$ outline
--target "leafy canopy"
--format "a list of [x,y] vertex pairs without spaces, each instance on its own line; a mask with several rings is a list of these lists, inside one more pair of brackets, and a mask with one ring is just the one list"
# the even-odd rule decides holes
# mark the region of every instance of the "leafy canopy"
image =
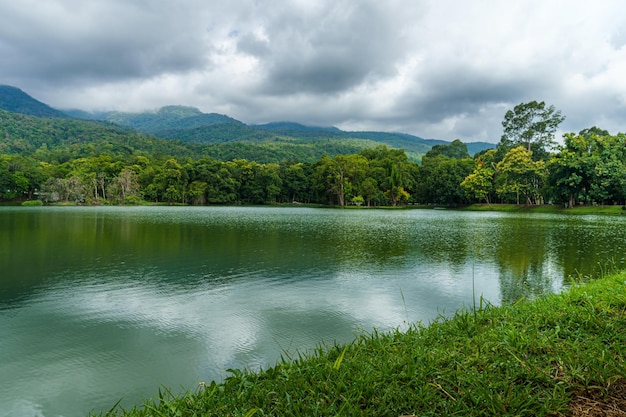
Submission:
[[507,111],[502,123],[504,130],[499,146],[506,151],[519,146],[524,146],[528,152],[532,152],[536,159],[545,159],[549,150],[554,146],[554,134],[560,124],[565,118],[554,106],[546,106],[545,102],[532,101],[527,103],[520,103],[511,110]]

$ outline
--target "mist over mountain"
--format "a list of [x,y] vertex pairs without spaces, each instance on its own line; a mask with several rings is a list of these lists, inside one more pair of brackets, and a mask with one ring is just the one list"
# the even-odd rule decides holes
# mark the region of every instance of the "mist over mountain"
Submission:
[[[298,146],[318,146],[327,148],[331,140],[335,150],[361,149],[383,144],[392,148],[404,149],[410,159],[417,161],[433,146],[439,144],[449,144],[449,141],[423,138],[409,134],[388,132],[358,132],[344,131],[335,127],[308,126],[298,123],[286,121],[276,122],[259,125],[249,125],[226,115],[214,113],[203,113],[197,108],[180,105],[165,106],[157,110],[135,113],[114,111],[94,112],[87,112],[80,110],[59,111],[33,98],[18,88],[7,86],[0,86],[0,108],[6,111],[39,117],[68,118],[103,121],[135,130],[148,135],[198,144],[227,146],[228,143],[245,143],[248,158],[254,146],[271,143],[273,148],[277,149]],[[494,144],[483,142],[466,143],[470,155],[485,149],[494,148]],[[234,152],[226,152],[232,156]]]

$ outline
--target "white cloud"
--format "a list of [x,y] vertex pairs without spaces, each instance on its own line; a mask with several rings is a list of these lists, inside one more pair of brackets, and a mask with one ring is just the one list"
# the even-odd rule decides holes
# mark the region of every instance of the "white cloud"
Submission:
[[504,2],[492,0],[460,2],[451,0],[431,1],[394,0],[390,2],[334,0],[309,1],[239,0],[226,3],[191,0],[80,1],[52,0],[44,3],[27,0],[0,4],[0,54],[6,58],[0,72],[0,82],[14,85],[58,108],[141,110],[172,104],[195,105],[204,111],[226,113],[247,123],[288,120],[347,128],[401,131],[434,138],[499,141],[503,113],[522,101],[543,100],[563,111],[565,132],[599,124],[613,133],[624,130],[626,98],[626,32],[622,22],[626,7],[621,1],[604,0],[575,6],[565,0]]

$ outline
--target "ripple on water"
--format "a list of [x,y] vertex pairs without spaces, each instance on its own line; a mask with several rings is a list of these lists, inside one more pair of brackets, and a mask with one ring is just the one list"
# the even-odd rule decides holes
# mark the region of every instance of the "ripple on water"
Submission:
[[46,221],[30,222],[30,211],[20,211],[25,217],[20,225],[39,224],[40,228],[18,231],[12,218],[0,215],[1,230],[11,230],[11,258],[1,258],[12,290],[0,305],[0,376],[10,375],[11,385],[0,382],[0,403],[14,415],[79,416],[96,407],[107,410],[123,395],[128,406],[157,393],[159,386],[194,388],[198,382],[224,378],[226,368],[261,368],[321,344],[353,340],[355,332],[389,328],[420,320],[428,321],[440,313],[450,314],[472,301],[472,289],[496,304],[504,297],[528,296],[528,291],[557,290],[570,269],[606,261],[605,257],[626,258],[626,218],[583,219],[567,216],[521,216],[502,213],[456,213],[451,211],[333,210],[233,207],[206,208],[142,207],[37,211]]

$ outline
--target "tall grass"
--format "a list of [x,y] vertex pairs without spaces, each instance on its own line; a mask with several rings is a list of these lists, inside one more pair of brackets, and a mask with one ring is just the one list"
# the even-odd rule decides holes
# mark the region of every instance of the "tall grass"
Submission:
[[450,318],[441,317],[429,326],[415,324],[405,331],[362,334],[352,343],[345,345],[320,346],[312,356],[282,361],[275,366],[261,372],[235,371],[223,382],[202,385],[197,391],[175,396],[168,392],[160,392],[159,397],[124,413],[117,408],[117,413],[129,416],[315,416],[485,416],[506,415],[531,416],[569,415],[582,398],[602,405],[618,400],[618,387],[626,387],[626,274],[621,273],[572,288],[564,293],[500,308],[482,304],[472,312],[460,311]]

